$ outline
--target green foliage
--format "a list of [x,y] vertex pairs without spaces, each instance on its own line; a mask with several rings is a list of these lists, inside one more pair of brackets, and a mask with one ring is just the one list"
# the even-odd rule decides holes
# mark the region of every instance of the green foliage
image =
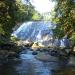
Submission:
[[[1,0],[0,3],[0,35],[4,35],[5,37],[10,39],[10,35],[12,32],[12,28],[19,23],[21,23],[28,20],[32,20],[32,17],[35,11],[33,6],[29,3],[29,5],[23,4],[21,0]],[[1,40],[1,39],[0,38],[0,40]]]
[[17,6],[14,16],[15,14],[15,17],[16,23],[20,22],[18,23],[23,22],[30,20],[32,20],[32,15],[33,17],[34,11],[35,11],[33,6],[32,6],[30,2],[29,5],[23,4],[21,0],[16,0],[16,8]]
[[4,0],[0,1],[0,34],[6,35],[8,38],[10,33],[9,32],[13,31],[11,30],[15,23],[14,20],[14,15],[15,1],[13,0],[11,1],[7,0]]
[[33,17],[32,15],[32,20],[41,20],[43,17],[36,11],[35,10]]
[[75,32],[71,34],[73,35],[69,38],[74,41],[75,41]]
[[65,34],[64,32],[58,24],[56,29],[53,29],[54,36],[59,38],[59,39],[63,37]]
[[[74,0],[53,0],[56,1],[55,12],[57,13],[55,14],[55,18],[53,19],[53,22],[57,23],[57,25],[59,25],[59,26],[57,26],[57,28],[59,32],[57,34],[61,33],[62,35],[64,36],[64,35],[67,35],[69,39],[71,36],[73,36],[74,31],[75,32],[75,1]],[[64,34],[62,34],[62,32],[64,32]],[[60,30],[60,31],[59,30]],[[61,35],[60,35],[61,36]]]
[[18,41],[19,39],[13,36],[12,35],[10,39],[14,42]]
[[7,38],[5,35],[0,34],[0,44],[3,44],[9,42],[8,36]]

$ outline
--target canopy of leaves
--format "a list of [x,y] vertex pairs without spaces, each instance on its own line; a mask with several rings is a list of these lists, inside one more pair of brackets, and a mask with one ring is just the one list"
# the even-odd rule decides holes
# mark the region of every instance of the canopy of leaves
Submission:
[[0,34],[7,35],[8,37],[9,33],[10,30],[10,33],[12,28],[15,24],[15,22],[14,19],[15,21],[14,16],[15,11],[14,11],[16,6],[15,1],[15,0],[10,1],[12,0],[1,0],[0,3]]
[[[12,29],[15,25],[17,25],[17,23],[21,23],[28,20],[32,20],[33,13],[34,14],[35,10],[34,9],[34,7],[30,3],[28,5],[27,4],[23,4],[21,0],[0,0],[0,38],[3,35],[3,37],[9,38],[10,37],[10,35],[12,33]],[[2,38],[3,39],[3,38]],[[1,40],[1,39],[0,40]]]
[[[56,35],[60,34],[59,38],[60,36],[61,38],[63,34],[63,36],[66,35],[68,36],[68,38],[74,37],[72,36],[75,36],[75,0],[54,0],[52,1],[56,1],[55,12],[56,12],[55,15],[55,19],[54,17],[53,22],[57,23],[57,27],[55,31],[56,31]],[[58,31],[58,32],[57,33],[57,31]]]
[[22,22],[30,20],[32,20],[32,15],[33,17],[34,11],[35,11],[33,6],[32,6],[30,2],[27,6],[27,4],[23,4],[21,0],[16,0],[16,7],[17,7],[14,15],[16,20],[16,22]]
[[32,15],[32,20],[42,20],[43,18],[44,17],[39,14],[41,13],[39,13],[36,11],[35,10],[33,17]]

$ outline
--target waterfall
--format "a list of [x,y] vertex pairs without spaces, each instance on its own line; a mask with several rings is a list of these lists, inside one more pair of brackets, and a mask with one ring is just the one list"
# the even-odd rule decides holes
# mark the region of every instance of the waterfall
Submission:
[[[61,40],[57,39],[53,39],[53,33],[52,29],[55,29],[56,27],[57,26],[49,21],[37,21],[33,22],[35,21],[29,21],[31,22],[26,22],[21,25],[17,30],[12,33],[12,35],[20,39],[25,43],[25,40],[27,42],[28,41],[32,42],[36,42],[40,43],[45,46],[53,46],[54,45],[60,47],[58,46],[62,47],[65,47],[66,46],[68,41],[65,40],[67,39],[62,38]],[[66,43],[66,44],[65,45],[65,43]]]

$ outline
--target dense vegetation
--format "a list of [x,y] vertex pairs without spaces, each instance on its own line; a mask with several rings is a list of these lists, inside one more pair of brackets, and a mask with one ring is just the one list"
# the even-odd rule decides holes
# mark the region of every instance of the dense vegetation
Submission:
[[[9,37],[9,35],[10,33],[9,32],[11,32],[12,27],[15,25],[15,21],[14,20],[16,19],[14,18],[15,11],[14,10],[16,10],[15,6],[16,7],[16,4],[15,4],[16,2],[13,0],[12,1],[9,1],[9,0],[2,0],[0,1],[0,39],[2,35],[6,37]],[[1,39],[0,40],[1,40]]]
[[[12,31],[12,28],[16,25],[25,21],[32,20],[40,20],[44,18],[38,13],[38,12],[34,10],[34,8],[30,2],[27,3],[29,4],[23,4],[21,0],[0,0],[0,42],[2,42],[2,40],[5,41],[5,39],[7,40],[6,38],[10,39],[9,38]],[[60,38],[66,35],[67,35],[67,38],[69,38],[73,40],[75,40],[75,0],[61,0],[63,1],[59,0],[51,0],[56,2],[56,4],[54,12],[53,11],[51,12],[52,16],[54,16],[52,19],[53,22],[57,24],[57,28],[54,30],[55,36],[59,37]],[[25,0],[28,1],[30,0]],[[3,38],[4,36],[4,40]]]
[[[32,6],[30,2],[27,3],[29,4],[23,4],[21,0],[0,0],[0,43],[4,42],[2,41],[6,42],[4,41],[10,38],[10,34],[12,33],[12,28],[16,25],[25,21],[38,19],[39,20],[41,18],[40,15],[37,11],[35,11],[33,6]],[[36,12],[37,15],[35,15]],[[39,14],[39,17],[36,16],[38,16]]]
[[57,24],[57,27],[54,31],[56,36],[58,36],[60,38],[66,35],[68,39],[69,38],[73,40],[75,40],[75,0],[51,0],[56,2],[55,11],[54,10],[55,13],[55,17],[51,20],[53,20],[53,22]]

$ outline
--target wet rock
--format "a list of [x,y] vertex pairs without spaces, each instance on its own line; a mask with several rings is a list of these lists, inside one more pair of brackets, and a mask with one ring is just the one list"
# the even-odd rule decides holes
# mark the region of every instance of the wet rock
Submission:
[[41,48],[37,43],[34,43],[31,48],[34,49]]
[[70,51],[71,53],[71,49],[65,49],[65,51],[68,55]]
[[32,51],[34,50],[30,48],[29,50]]
[[29,44],[26,44],[23,46],[27,47],[31,47],[33,45]]
[[75,66],[75,56],[70,56],[69,60],[67,65],[70,66]]
[[37,51],[33,51],[32,53],[33,55],[37,55],[38,54]]
[[35,51],[45,52],[49,52],[51,50],[47,47],[40,47],[42,48],[39,48]]
[[43,52],[43,48],[40,48],[39,51],[42,52]]
[[57,56],[55,57],[59,56],[60,56],[60,55],[59,51],[53,50],[48,53],[52,56]]
[[43,61],[46,61],[49,62],[47,61],[51,62],[49,61],[54,62],[58,62],[58,58],[50,55],[43,52],[42,53],[38,53],[36,57],[36,59]]
[[8,58],[11,59],[12,58],[19,57],[19,56],[16,52],[10,51],[8,54]]
[[67,56],[67,54],[65,50],[60,50],[59,53],[60,51],[60,56]]

